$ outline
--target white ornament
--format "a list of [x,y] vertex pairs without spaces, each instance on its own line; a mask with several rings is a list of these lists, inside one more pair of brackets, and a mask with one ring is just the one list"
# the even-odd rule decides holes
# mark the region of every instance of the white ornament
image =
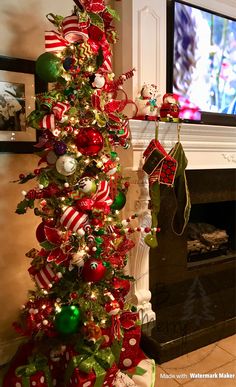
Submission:
[[58,158],[56,164],[56,168],[59,173],[65,176],[67,176],[71,175],[76,171],[77,163],[76,159],[69,155],[63,155]]
[[137,342],[137,340],[133,338],[129,340],[129,344],[132,346],[134,346]]
[[127,358],[123,360],[123,365],[126,367],[130,367],[132,364],[132,360],[128,358]]
[[96,193],[96,185],[95,180],[89,177],[85,177],[81,179],[80,179],[78,183],[78,186],[79,190],[86,194]]
[[94,77],[94,81],[93,79],[92,85],[94,88],[98,88],[98,89],[102,88],[105,84],[105,79],[102,75],[98,73],[99,74],[95,74]]

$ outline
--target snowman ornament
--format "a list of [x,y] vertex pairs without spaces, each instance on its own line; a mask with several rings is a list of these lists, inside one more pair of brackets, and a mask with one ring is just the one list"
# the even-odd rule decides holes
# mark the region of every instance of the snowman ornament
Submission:
[[140,93],[140,97],[135,100],[138,110],[137,114],[137,118],[141,119],[150,120],[156,120],[158,116],[159,112],[159,108],[157,104],[157,99],[159,95],[158,92],[158,88],[156,85],[147,83],[149,84],[144,84],[142,88]]

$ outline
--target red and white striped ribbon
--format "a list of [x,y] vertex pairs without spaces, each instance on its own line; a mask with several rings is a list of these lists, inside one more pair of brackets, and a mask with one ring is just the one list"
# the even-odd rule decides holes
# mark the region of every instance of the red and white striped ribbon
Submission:
[[88,217],[88,215],[77,211],[72,207],[67,207],[62,216],[60,220],[61,224],[66,228],[74,232],[76,232],[86,224]]
[[34,277],[37,284],[40,288],[46,289],[50,288],[50,286],[54,279],[55,275],[50,264],[48,264],[40,270],[39,271]]
[[56,102],[52,108],[52,110],[57,120],[61,120],[65,112],[69,110],[70,106],[71,105],[67,102]]
[[109,53],[108,56],[107,54],[103,63],[99,68],[99,71],[110,72],[112,72],[112,63],[111,56]]
[[67,41],[68,40],[63,39],[61,35],[55,31],[45,31],[45,51],[48,52],[59,52],[65,49],[69,44]]
[[109,181],[103,180],[99,182],[98,188],[96,194],[91,198],[97,203],[101,203],[105,202],[108,204],[106,205],[111,205],[113,202],[111,198],[109,197],[110,191],[110,186],[108,182]]
[[117,136],[120,138],[125,139],[129,138],[130,133],[129,132],[129,122],[127,121],[125,121],[122,126],[121,128],[124,132],[121,134],[120,135],[117,131]]
[[55,118],[54,114],[48,114],[44,116],[42,120],[41,120],[39,124],[40,128],[44,129],[48,129],[53,130],[56,128],[55,119]]
[[86,27],[87,23],[82,23],[84,22],[79,23],[78,17],[76,15],[72,15],[64,18],[62,22],[62,31],[65,38],[68,42],[73,43],[83,40],[87,40],[88,38],[88,32]]

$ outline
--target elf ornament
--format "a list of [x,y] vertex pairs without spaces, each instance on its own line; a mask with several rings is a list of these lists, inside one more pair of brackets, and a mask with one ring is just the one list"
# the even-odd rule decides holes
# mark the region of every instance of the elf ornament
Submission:
[[179,122],[179,118],[180,106],[177,97],[173,94],[169,93],[165,93],[163,97],[163,102],[160,108],[160,119],[161,121],[174,122]]

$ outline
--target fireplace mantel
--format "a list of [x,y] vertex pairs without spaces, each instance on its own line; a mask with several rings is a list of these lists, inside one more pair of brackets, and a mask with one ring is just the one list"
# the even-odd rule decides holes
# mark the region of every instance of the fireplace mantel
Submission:
[[[188,169],[219,169],[236,168],[236,127],[222,126],[214,126],[187,124],[180,124],[180,139],[186,154],[188,161]],[[147,147],[150,141],[154,138],[157,124],[151,121],[130,120],[130,127],[132,140],[133,158],[133,169],[137,171],[140,166],[140,158],[142,158],[142,154]],[[158,126],[158,138],[166,150],[169,151],[178,139],[178,133],[177,124],[160,122]]]
[[[114,48],[114,72],[117,76],[131,69],[136,68],[134,77],[126,81],[123,86],[129,98],[135,101],[144,83],[153,83],[157,85],[161,96],[165,94],[166,90],[166,0],[122,0],[121,2],[115,1],[114,5],[121,18],[121,22],[117,23],[118,41]],[[180,138],[188,160],[188,169],[219,169],[236,168],[236,127],[213,126],[181,124]],[[149,196],[149,190],[147,176],[142,170],[143,158],[143,152],[147,147],[149,143],[155,136],[155,122],[142,121],[131,119],[130,124],[132,141],[130,150],[120,151],[121,162],[124,172],[130,179],[130,189],[127,196],[127,201],[124,211],[124,217],[129,216],[134,213],[140,214],[137,223],[141,226],[148,226],[151,222],[151,215],[148,208]],[[136,241],[136,246],[131,252],[127,269],[128,273],[134,276],[136,281],[132,291],[132,298],[141,312],[143,323],[156,318],[150,302],[151,296],[149,289],[149,248],[144,244],[144,234],[136,233],[134,237]],[[178,139],[176,124],[160,123],[158,131],[158,138],[168,152]],[[224,13],[235,16],[234,0],[209,0],[209,5],[219,12],[224,8]],[[204,6],[205,0],[188,0],[196,4]]]
[[[210,169],[236,169],[236,127],[208,127],[204,125],[181,124],[180,129],[180,140],[182,144],[188,160],[188,165],[187,169],[197,170]],[[123,151],[120,154],[124,175],[128,177],[130,182],[130,189],[127,197],[127,201],[123,216],[127,217],[135,213],[139,215],[136,225],[146,227],[151,225],[151,215],[148,204],[150,199],[149,194],[148,177],[142,169],[143,161],[143,153],[149,143],[155,136],[157,124],[152,121],[130,120],[131,142],[131,149]],[[136,280],[131,292],[132,302],[137,305],[143,323],[149,322],[155,319],[155,314],[152,309],[151,301],[151,293],[149,289],[149,248],[144,242],[145,234],[136,233],[133,237],[135,241],[135,248],[131,251],[128,263],[127,270],[128,274],[132,275]],[[166,123],[160,122],[158,126],[158,138],[166,150],[169,151],[178,139],[178,125],[173,123]]]

